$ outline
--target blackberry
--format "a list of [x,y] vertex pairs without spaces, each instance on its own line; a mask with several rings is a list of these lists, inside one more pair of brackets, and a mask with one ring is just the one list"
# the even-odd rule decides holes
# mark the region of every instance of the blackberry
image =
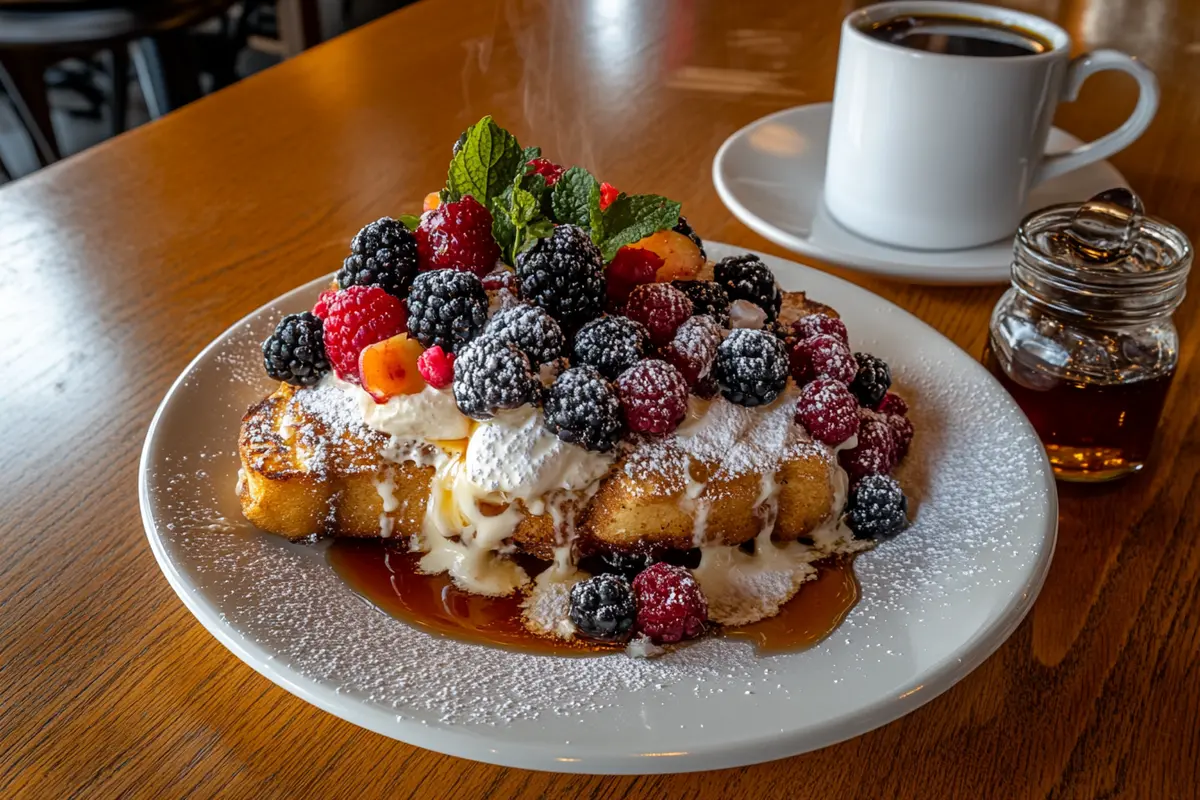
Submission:
[[874,539],[893,536],[909,526],[907,500],[898,482],[889,475],[874,474],[863,477],[850,490],[844,513],[844,521],[858,539]]
[[501,310],[492,317],[486,328],[487,335],[514,343],[527,355],[531,364],[535,366],[551,362],[561,355],[564,344],[564,338],[558,323],[543,309],[532,304],[520,303]]
[[488,297],[479,278],[472,273],[449,269],[420,273],[413,282],[408,299],[408,332],[427,348],[438,345],[446,352],[456,352],[477,336],[487,322]]
[[324,345],[322,321],[309,311],[285,316],[270,337],[263,342],[262,348],[265,370],[271,378],[299,386],[309,386],[318,382],[331,368]]
[[597,641],[619,641],[628,637],[636,619],[637,609],[632,589],[626,578],[613,574],[601,574],[575,584],[570,591],[569,618],[583,636]]
[[594,320],[583,326],[575,336],[573,351],[573,364],[592,366],[608,379],[615,380],[622,372],[647,356],[651,349],[648,331],[639,323],[622,316],[606,316]]
[[606,550],[599,553],[595,559],[598,565],[598,571],[602,573],[619,575],[631,581],[641,572],[656,561],[652,553],[640,550],[627,551],[615,550]]
[[591,366],[577,366],[562,372],[545,394],[545,421],[547,428],[564,441],[576,444],[590,450],[603,451],[611,450],[619,439],[623,430],[620,401],[616,387]]
[[725,398],[733,403],[751,407],[772,402],[786,386],[789,370],[789,360],[785,347],[777,338],[763,330],[739,328],[732,331],[718,347],[713,373]]
[[886,362],[868,353],[855,353],[854,357],[857,364],[857,371],[852,381],[849,385],[851,390],[858,399],[860,404],[865,407],[874,409],[880,404],[891,385],[890,369]]
[[353,285],[378,286],[399,299],[405,298],[418,271],[418,259],[417,240],[404,224],[388,217],[384,217],[363,227],[352,239],[350,255],[346,257],[336,277],[338,286],[343,289]]
[[686,280],[675,280],[670,283],[680,290],[693,302],[693,316],[706,315],[712,317],[720,326],[728,328],[730,323],[730,307],[731,303],[728,293],[720,284],[714,281]]
[[454,361],[453,393],[459,409],[466,415],[475,419],[489,419],[498,410],[518,407],[534,400],[542,385],[532,369],[528,357],[514,344],[485,334],[475,339],[463,348]]
[[601,252],[582,228],[572,225],[559,225],[550,237],[537,239],[531,247],[517,256],[516,272],[520,281],[520,296],[544,308],[566,329],[576,329],[602,312],[605,297],[604,262]]
[[707,259],[706,253],[703,242],[687,221],[681,214],[678,223],[674,226],[673,230],[689,238],[698,248],[702,259]]
[[769,268],[759,257],[752,254],[746,254],[741,256],[732,256],[721,260],[714,266],[714,277],[726,290],[731,300],[743,299],[755,304],[766,312],[768,320],[776,319],[782,305],[782,292]]

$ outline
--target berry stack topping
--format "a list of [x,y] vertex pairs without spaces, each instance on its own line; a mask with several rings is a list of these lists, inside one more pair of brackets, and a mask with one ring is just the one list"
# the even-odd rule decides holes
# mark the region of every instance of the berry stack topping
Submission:
[[655,559],[652,553],[643,551],[603,550],[596,557],[596,572],[620,575],[631,581],[640,573],[654,563]]
[[896,433],[886,417],[868,409],[860,408],[859,413],[860,420],[856,447],[841,451],[838,455],[839,461],[853,481],[872,474],[888,474],[898,463],[898,443]]
[[609,308],[615,311],[622,311],[630,293],[636,286],[654,282],[658,271],[663,263],[663,259],[650,250],[629,246],[620,248],[606,270],[606,291]]
[[746,300],[760,307],[766,313],[768,321],[776,318],[782,305],[782,292],[769,268],[759,257],[751,254],[724,258],[714,266],[714,278],[725,288],[731,300]]
[[722,286],[714,281],[694,281],[676,280],[670,283],[685,294],[693,302],[693,315],[706,315],[710,317],[723,327],[728,327],[730,322],[730,308],[731,302],[728,294]]
[[632,588],[626,578],[615,574],[600,574],[575,584],[570,591],[569,618],[579,632],[585,637],[596,641],[613,642],[621,641],[631,634],[637,615],[637,609]]
[[826,334],[820,334],[800,341],[793,347],[790,358],[791,373],[799,386],[820,377],[828,377],[848,384],[855,379],[858,370],[858,366],[850,350],[841,340]]
[[626,306],[626,316],[644,325],[648,331],[653,344],[660,347],[668,344],[674,337],[677,330],[683,322],[692,316],[693,308],[691,302],[683,292],[673,286],[663,283],[654,283],[638,286],[630,293]]
[[667,362],[655,359],[650,359],[638,363],[621,374],[617,382],[621,403],[629,429],[635,432],[649,434],[664,434],[675,430],[683,419],[687,410],[688,385],[678,370]]
[[453,393],[459,409],[467,416],[480,420],[490,419],[498,410],[514,408],[535,401],[541,388],[540,381],[531,366],[528,358],[515,344],[486,335],[475,339],[464,347],[454,360]]
[[909,526],[907,500],[898,482],[889,475],[870,475],[863,478],[851,488],[844,514],[846,523],[858,539],[876,539],[893,536]]
[[608,379],[614,380],[623,372],[647,356],[651,349],[649,335],[644,326],[623,316],[606,316],[594,320],[583,326],[576,335],[573,348],[574,364],[593,366]]
[[451,269],[472,272],[479,276],[487,274],[495,268],[501,254],[492,232],[493,219],[491,213],[472,196],[468,195],[455,202],[444,203],[423,215],[416,232],[421,270]]
[[830,378],[819,378],[804,386],[797,404],[797,421],[804,425],[813,438],[831,446],[839,445],[858,433],[860,422],[857,400],[844,383]]
[[405,332],[408,315],[403,302],[377,286],[353,286],[336,293],[325,301],[324,338],[325,347],[329,360],[339,377],[347,381],[359,383],[359,355],[365,347]]
[[424,347],[440,346],[447,352],[456,352],[465,344],[477,336],[487,322],[488,298],[480,279],[471,273],[444,269],[419,274],[414,281],[408,299],[409,331]]
[[785,388],[788,375],[788,357],[782,342],[763,330],[735,329],[719,346],[713,370],[723,396],[731,402],[745,406],[756,406],[772,402]]
[[848,345],[849,341],[846,325],[839,319],[818,313],[804,316],[793,322],[791,327],[798,339],[802,340],[823,334],[833,336]]
[[672,340],[663,351],[663,358],[678,369],[690,387],[696,387],[709,375],[719,346],[722,340],[722,330],[720,325],[707,315],[689,317],[680,327]]
[[891,378],[890,369],[885,361],[867,353],[855,353],[854,358],[857,363],[857,371],[850,385],[850,389],[857,397],[861,405],[867,408],[875,408],[880,404],[891,385]]
[[520,296],[544,308],[566,329],[576,329],[602,312],[605,298],[604,265],[601,253],[586,231],[575,225],[559,225],[552,236],[538,239],[517,257],[516,271],[520,281]]
[[562,175],[566,170],[563,166],[556,164],[545,158],[540,157],[530,160],[528,163],[531,173],[541,175],[545,180],[546,186],[550,187],[554,186]]
[[703,242],[690,225],[684,216],[681,215],[678,222],[672,230],[683,235],[690,239],[696,246],[699,250],[702,260],[707,258]]
[[451,385],[453,381],[455,355],[447,353],[438,345],[434,346],[424,351],[418,358],[417,367],[420,374],[427,383],[437,389],[441,389]]
[[418,269],[418,247],[416,238],[402,223],[387,216],[365,226],[352,238],[351,249],[336,277],[337,285],[343,289],[352,286],[378,286],[399,299],[406,297]]
[[310,312],[286,315],[277,326],[273,334],[263,342],[262,351],[266,372],[271,378],[299,386],[309,386],[318,382],[330,369],[324,341],[322,320]]
[[577,366],[562,372],[546,392],[544,408],[546,426],[564,441],[597,451],[610,451],[615,445],[624,431],[619,396],[615,386],[593,367]]
[[551,362],[558,358],[562,352],[564,344],[564,336],[557,322],[541,307],[526,303],[519,303],[508,308],[500,310],[492,317],[485,330],[488,335],[516,344],[535,366]]
[[652,565],[637,575],[632,584],[637,606],[636,630],[646,635],[657,644],[671,643],[698,636],[703,632],[708,615],[707,601],[699,585],[688,569],[662,562]]

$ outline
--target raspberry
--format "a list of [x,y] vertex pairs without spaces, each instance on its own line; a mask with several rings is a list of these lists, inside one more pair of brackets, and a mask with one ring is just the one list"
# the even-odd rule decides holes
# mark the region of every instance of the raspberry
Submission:
[[318,382],[330,369],[323,338],[322,320],[309,311],[296,314],[289,314],[281,320],[273,334],[263,342],[262,349],[266,372],[271,378],[299,386],[309,386]]
[[353,286],[339,291],[325,301],[324,337],[326,352],[338,376],[344,380],[359,384],[358,365],[359,354],[365,347],[406,331],[407,314],[404,302],[377,286]]
[[607,451],[612,449],[620,437],[623,427],[619,397],[616,388],[595,369],[587,366],[577,366],[562,372],[546,393],[544,411],[546,427],[564,441],[577,444],[590,450]]
[[731,402],[745,406],[756,406],[772,402],[786,386],[788,375],[788,362],[786,350],[779,340],[765,331],[741,328],[731,332],[719,346],[713,372],[724,397]]
[[688,238],[696,245],[700,252],[701,258],[705,259],[707,258],[703,242],[687,221],[686,218],[681,215],[678,222],[672,230],[684,235]]
[[631,291],[638,285],[654,282],[658,270],[663,264],[662,258],[649,250],[628,246],[620,248],[606,270],[606,291],[609,307],[618,311],[623,308]]
[[848,347],[837,338],[826,334],[819,334],[813,337],[801,340],[792,349],[790,360],[791,373],[798,385],[803,385],[819,377],[828,377],[848,384],[856,376],[857,364]]
[[908,502],[899,484],[893,477],[882,475],[868,475],[851,488],[844,512],[844,521],[858,539],[876,539],[895,535],[908,527]]
[[837,446],[858,432],[860,423],[857,401],[844,383],[828,378],[818,378],[804,387],[798,400],[796,418],[815,439],[831,446]]
[[658,643],[671,643],[698,636],[703,632],[708,613],[708,606],[702,590],[689,570],[659,561],[643,571],[633,580],[632,586],[637,604],[636,629]]
[[687,412],[688,385],[678,370],[667,362],[655,359],[640,362],[622,373],[616,382],[628,426],[632,431],[651,434],[669,433],[677,428]]
[[637,615],[637,610],[633,592],[626,578],[613,574],[600,574],[577,583],[570,589],[569,618],[579,632],[586,637],[598,641],[619,641],[628,637],[633,628]]
[[685,320],[692,316],[692,303],[684,293],[669,284],[657,283],[639,285],[630,293],[626,308],[626,316],[645,325],[650,335],[651,341],[657,346],[664,346],[672,340],[676,331]]
[[494,270],[500,257],[500,249],[492,235],[493,218],[490,212],[469,194],[456,202],[442,204],[438,208],[423,215],[416,233],[421,270],[455,269],[483,276]]
[[446,353],[438,344],[426,350],[417,359],[417,370],[427,383],[435,388],[440,389],[450,386],[453,380],[455,355],[451,353]]
[[905,400],[899,395],[888,391],[880,402],[877,409],[880,413],[906,416],[909,409]]
[[672,340],[663,351],[663,358],[679,370],[689,387],[695,387],[709,374],[722,338],[721,328],[711,317],[704,315],[690,317],[680,326]]
[[337,293],[338,289],[328,289],[320,294],[311,312],[319,319],[324,320],[328,315],[328,303]]
[[531,168],[531,173],[542,175],[545,179],[546,186],[554,186],[565,171],[564,167],[548,160],[549,159],[539,157],[529,161],[527,166]]
[[732,256],[721,260],[714,266],[714,276],[717,282],[723,285],[732,300],[742,299],[758,305],[766,314],[769,321],[775,319],[780,310],[782,302],[782,292],[769,268],[759,257],[752,254],[746,254],[741,256]]
[[891,385],[890,369],[885,361],[867,353],[854,353],[857,366],[856,374],[850,384],[850,389],[856,396],[862,406],[869,408],[875,408],[880,404]]
[[614,380],[623,372],[647,356],[651,349],[649,334],[641,324],[622,316],[605,316],[587,323],[576,335],[573,348],[573,360],[576,365],[589,365],[595,368],[608,379]]
[[833,336],[848,345],[848,332],[844,323],[840,319],[819,313],[806,315],[794,321],[791,326],[797,337],[802,340],[814,337],[821,334]]
[[693,302],[693,315],[708,315],[722,327],[729,327],[731,302],[727,293],[723,287],[714,281],[686,280],[673,280],[671,285],[681,290]]
[[486,291],[494,291],[507,290],[511,292],[515,292],[517,287],[517,281],[515,273],[511,269],[505,268],[501,268],[493,271],[483,276],[481,280]]
[[605,294],[603,258],[600,249],[592,242],[588,232],[575,225],[559,225],[551,236],[535,240],[533,245],[518,255],[516,269],[521,297],[542,307],[558,320],[562,328],[573,331],[602,313]]
[[859,408],[860,421],[856,447],[841,451],[838,455],[840,462],[853,481],[872,474],[886,474],[896,465],[898,444],[895,431],[883,416],[867,409]]
[[343,289],[353,285],[375,285],[402,299],[406,296],[418,269],[418,247],[417,240],[404,224],[392,218],[384,217],[363,227],[353,238],[351,244],[351,254],[344,259],[343,266],[336,276],[338,286]]
[[532,365],[536,366],[553,361],[561,354],[564,344],[564,336],[557,322],[544,309],[531,304],[521,303],[498,311],[491,319],[486,328],[487,334],[515,344],[526,354]]
[[472,274],[445,269],[422,273],[414,280],[408,302],[410,333],[426,348],[438,345],[448,352],[456,352],[479,333],[487,322],[488,298],[480,280]]
[[526,356],[515,344],[486,335],[478,337],[465,346],[454,362],[453,392],[458,407],[467,416],[481,420],[491,418],[497,410],[514,408],[533,401],[538,395],[541,385]]
[[886,420],[896,437],[896,462],[899,463],[908,453],[914,433],[913,423],[907,417],[897,414],[885,414]]
[[601,211],[605,210],[616,200],[619,195],[619,189],[606,182],[602,182],[600,189],[600,199],[599,204]]

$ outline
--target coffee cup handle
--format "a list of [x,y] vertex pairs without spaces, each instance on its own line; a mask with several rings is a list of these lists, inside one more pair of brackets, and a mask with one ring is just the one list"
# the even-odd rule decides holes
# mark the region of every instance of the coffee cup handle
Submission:
[[1159,101],[1159,90],[1157,80],[1153,72],[1136,58],[1115,50],[1097,50],[1077,57],[1070,62],[1064,85],[1062,102],[1075,100],[1082,85],[1092,74],[1108,70],[1117,70],[1132,76],[1139,84],[1139,96],[1133,112],[1119,128],[1096,140],[1067,151],[1046,156],[1041,163],[1035,176],[1034,183],[1039,183],[1115,154],[1136,140],[1147,128],[1155,115]]

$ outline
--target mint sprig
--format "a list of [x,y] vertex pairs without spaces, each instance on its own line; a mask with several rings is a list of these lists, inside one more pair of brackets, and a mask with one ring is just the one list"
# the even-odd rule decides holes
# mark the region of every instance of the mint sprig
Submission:
[[493,235],[501,249],[503,261],[511,265],[515,265],[517,255],[532,244],[535,239],[551,235],[554,225],[543,213],[544,201],[547,194],[547,187],[543,176],[532,172],[517,176],[509,187],[492,201],[489,209],[493,216]]
[[449,166],[446,186],[441,195],[442,202],[454,202],[467,195],[472,196],[486,208],[511,185],[515,176],[524,173],[523,151],[513,135],[494,123],[489,115],[468,129],[465,142],[453,158]]
[[621,247],[637,241],[658,231],[673,228],[678,222],[681,204],[657,195],[626,195],[622,192],[605,211],[600,209],[600,183],[589,173],[578,166],[566,171],[554,187],[551,203],[555,218],[559,221],[578,225],[588,230],[594,243],[601,249],[605,262],[610,261]]

